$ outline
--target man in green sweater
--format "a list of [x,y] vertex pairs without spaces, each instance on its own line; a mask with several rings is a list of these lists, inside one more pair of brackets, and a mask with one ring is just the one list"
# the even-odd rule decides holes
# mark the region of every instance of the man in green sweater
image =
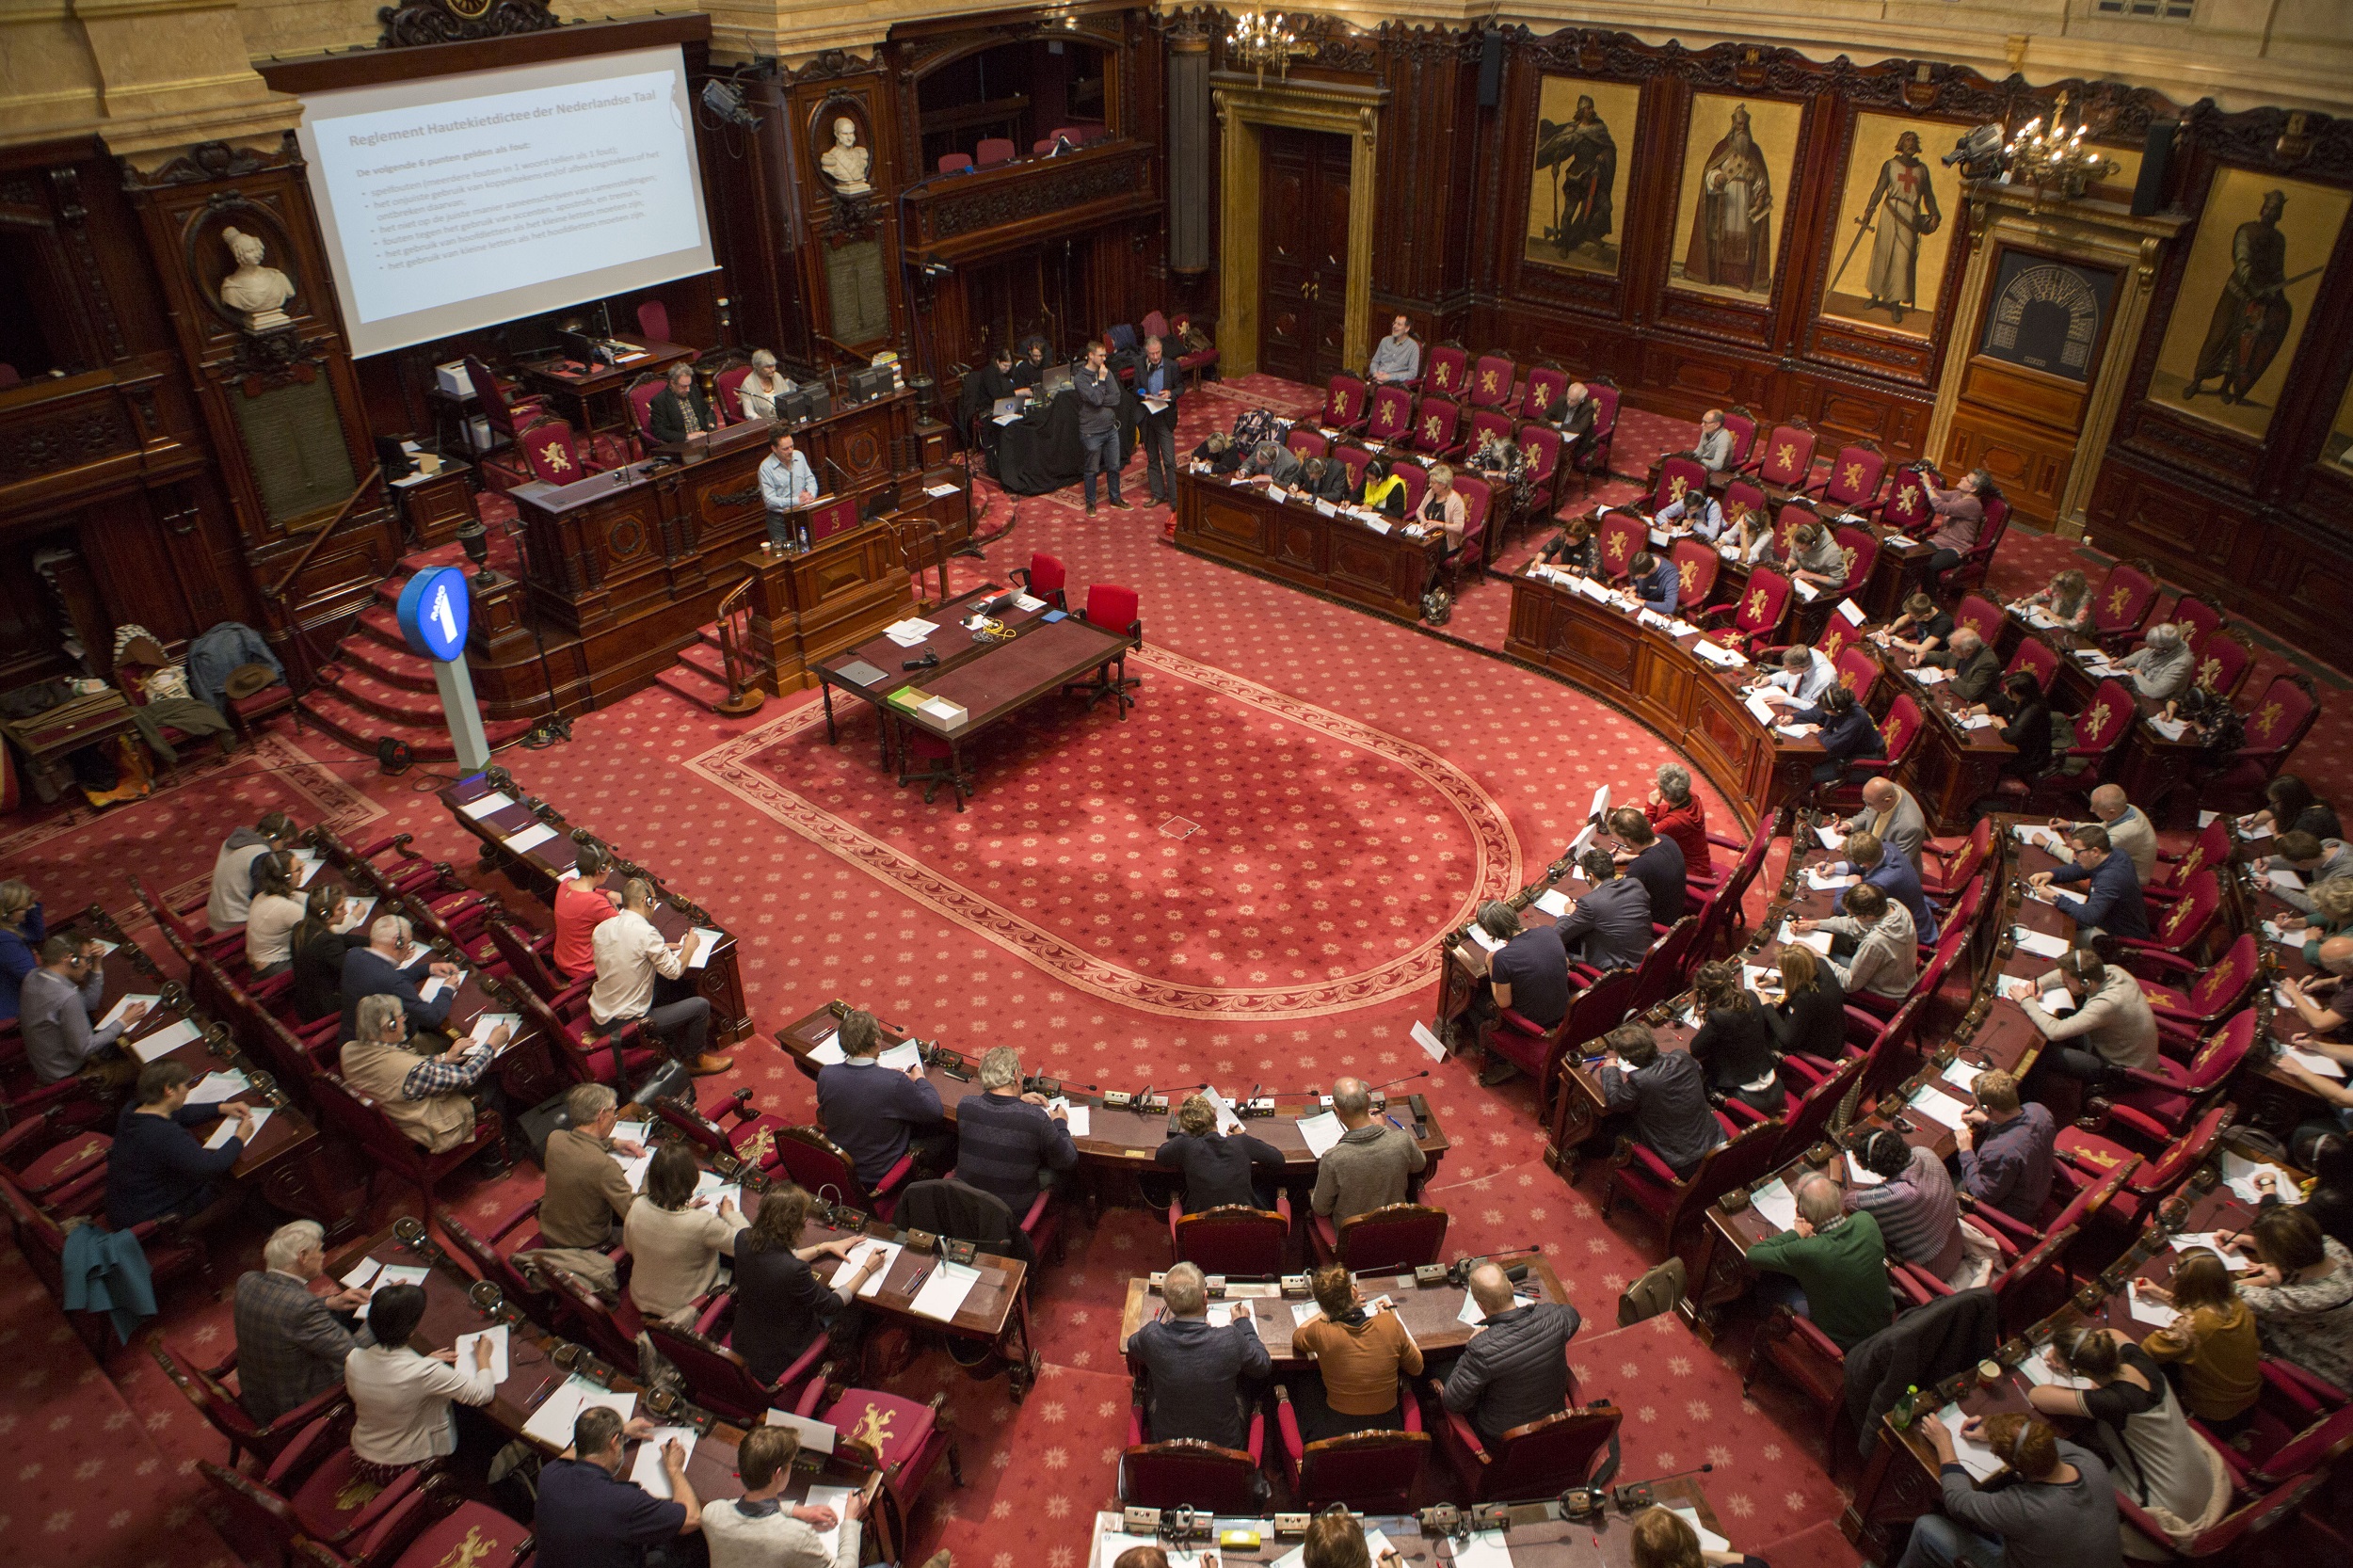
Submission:
[[1883,1240],[1876,1221],[1868,1212],[1843,1213],[1843,1192],[1832,1177],[1818,1174],[1801,1179],[1796,1190],[1797,1215],[1794,1227],[1759,1242],[1749,1251],[1746,1261],[1754,1269],[1788,1278],[1759,1280],[1758,1295],[1807,1318],[1844,1352],[1892,1324],[1894,1310]]

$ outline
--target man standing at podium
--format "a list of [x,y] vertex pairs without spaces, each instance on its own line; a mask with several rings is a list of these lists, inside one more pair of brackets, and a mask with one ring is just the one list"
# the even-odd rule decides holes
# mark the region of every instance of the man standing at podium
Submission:
[[815,500],[819,488],[806,457],[796,451],[793,435],[780,429],[773,439],[771,454],[761,461],[757,476],[765,509],[769,543],[779,552],[791,548],[803,528],[795,526],[796,520],[791,515],[794,509]]

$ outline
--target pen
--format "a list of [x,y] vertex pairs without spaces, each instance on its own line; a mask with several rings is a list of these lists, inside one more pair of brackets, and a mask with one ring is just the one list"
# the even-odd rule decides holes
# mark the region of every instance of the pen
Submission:
[[524,1402],[526,1406],[536,1406],[541,1396],[547,1393],[554,1381],[552,1375],[549,1375]]
[[928,1266],[919,1272],[904,1288],[908,1295],[912,1296],[916,1294],[935,1271],[936,1265]]

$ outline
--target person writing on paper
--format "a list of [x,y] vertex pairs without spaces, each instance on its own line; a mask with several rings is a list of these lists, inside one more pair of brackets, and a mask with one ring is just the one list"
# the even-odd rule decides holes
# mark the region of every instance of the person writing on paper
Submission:
[[1661,1051],[1650,1028],[1632,1021],[1612,1029],[1605,1037],[1606,1052],[1598,1074],[1608,1110],[1633,1112],[1633,1139],[1647,1147],[1680,1176],[1689,1174],[1708,1152],[1727,1138],[1707,1099],[1707,1069],[1686,1050]]
[[1781,669],[1765,678],[1756,694],[1768,703],[1794,706],[1807,706],[1817,702],[1823,693],[1837,682],[1837,672],[1833,662],[1811,645],[1794,644],[1785,648],[1781,658]]
[[367,1321],[372,1343],[355,1346],[344,1358],[344,1382],[355,1415],[348,1441],[355,1458],[353,1479],[379,1486],[389,1485],[401,1472],[457,1451],[460,1439],[452,1405],[482,1406],[495,1397],[494,1344],[488,1334],[475,1340],[463,1363],[455,1347],[422,1355],[409,1347],[425,1313],[426,1292],[420,1285],[393,1284],[376,1289],[369,1304]]
[[1392,333],[1376,344],[1369,365],[1369,376],[1376,385],[1401,385],[1415,382],[1421,375],[1421,344],[1412,336],[1408,318],[1401,313],[1393,317]]
[[856,1179],[871,1194],[911,1152],[916,1168],[943,1172],[954,1162],[956,1132],[939,1128],[944,1112],[940,1098],[918,1062],[900,1071],[881,1067],[878,1057],[882,1048],[878,1021],[864,1010],[851,1010],[839,1025],[838,1041],[844,1061],[822,1065],[815,1084],[821,1117],[830,1138],[851,1157]]
[[734,1279],[737,1298],[731,1348],[744,1358],[752,1376],[763,1384],[774,1384],[821,1335],[829,1338],[831,1358],[852,1366],[862,1326],[856,1293],[892,1256],[883,1247],[867,1247],[856,1265],[843,1269],[830,1262],[822,1276],[813,1266],[823,1260],[845,1260],[860,1240],[852,1235],[804,1247],[799,1242],[813,1200],[806,1191],[789,1184],[769,1189],[752,1224],[736,1237]]
[[792,433],[781,429],[774,435],[769,455],[762,459],[757,475],[765,513],[768,542],[775,551],[791,550],[801,537],[801,523],[793,515],[796,510],[816,500],[820,488],[806,456],[798,452]]
[[1591,519],[1577,516],[1567,520],[1561,531],[1543,548],[1538,558],[1541,562],[1586,577],[1598,577],[1601,571],[1599,551]]
[[1783,1114],[1787,1098],[1774,1061],[1769,1029],[1755,998],[1743,986],[1741,967],[1736,962],[1712,961],[1700,965],[1693,977],[1697,1009],[1703,1020],[1689,1044],[1689,1052],[1706,1067],[1711,1096],[1737,1099],[1769,1117]]
[[1288,1391],[1303,1437],[1309,1443],[1359,1432],[1402,1430],[1400,1376],[1419,1376],[1425,1364],[1419,1348],[1395,1310],[1368,1311],[1348,1266],[1336,1263],[1315,1271],[1310,1283],[1321,1314],[1297,1327],[1292,1339],[1294,1352],[1313,1356],[1316,1366],[1290,1381]]
[[1707,876],[1714,874],[1704,803],[1692,790],[1690,773],[1676,763],[1663,763],[1655,772],[1653,789],[1647,793],[1642,811],[1655,832],[1681,848],[1687,874]]
[[1280,1149],[1238,1128],[1222,1135],[1216,1109],[1207,1096],[1198,1093],[1189,1096],[1176,1109],[1177,1132],[1163,1141],[1154,1154],[1156,1165],[1181,1173],[1183,1211],[1190,1214],[1232,1204],[1273,1210],[1286,1160]]
[[1875,636],[1884,644],[1920,657],[1946,647],[1956,627],[1953,618],[1927,594],[1914,592],[1905,602],[1903,613]]
[[1187,1438],[1239,1450],[1246,1446],[1247,1428],[1245,1381],[1255,1384],[1269,1376],[1273,1362],[1255,1330],[1251,1300],[1230,1302],[1230,1321],[1222,1327],[1209,1323],[1206,1275],[1196,1264],[1182,1261],[1166,1272],[1161,1288],[1163,1313],[1144,1324],[1128,1340],[1128,1359],[1144,1369],[1149,1438],[1156,1443]]
[[2050,1198],[2057,1127],[2052,1113],[2042,1103],[2022,1103],[2017,1079],[2005,1070],[1992,1069],[1979,1075],[1972,1088],[1977,1104],[1963,1112],[1961,1125],[1956,1131],[1961,1179],[1958,1190],[1977,1204],[1990,1206],[2030,1226],[2038,1224]]
[[246,958],[255,980],[267,979],[292,968],[291,935],[306,913],[305,902],[295,889],[296,862],[289,852],[274,851],[256,857],[253,866],[254,892],[248,906],[245,944]]
[[1622,873],[1611,853],[1596,845],[1588,847],[1577,857],[1578,872],[1591,885],[1556,921],[1553,931],[1570,961],[1606,971],[1637,967],[1650,950],[1654,915],[1646,884]]
[[1768,1568],[1763,1560],[1732,1551],[1705,1548],[1691,1523],[1667,1507],[1654,1505],[1635,1516],[1628,1543],[1632,1568]]
[[727,1071],[733,1058],[707,1050],[711,1005],[685,977],[703,936],[691,930],[676,943],[664,942],[652,920],[655,908],[652,884],[644,878],[632,878],[625,884],[619,914],[596,927],[592,938],[596,980],[589,995],[589,1014],[599,1034],[605,1034],[634,1021],[667,1044],[671,1056],[687,1064],[694,1077],[711,1076]]
[[1043,1094],[1024,1091],[1019,1053],[1013,1047],[998,1046],[984,1052],[979,1068],[980,1095],[968,1095],[958,1103],[956,1178],[1003,1200],[1017,1224],[1035,1202],[1039,1192],[1077,1164],[1078,1153],[1068,1129],[1067,1112],[1060,1104],[1049,1108]]
[[1793,577],[1827,591],[1843,587],[1848,574],[1847,558],[1830,526],[1816,520],[1798,524],[1789,535],[1787,559]]
[[1346,465],[1337,457],[1309,457],[1303,462],[1300,482],[1302,489],[1319,499],[1338,505],[1351,504],[1354,492]]
[[1673,616],[1675,613],[1680,594],[1680,572],[1672,557],[1644,551],[1636,554],[1629,566],[1629,584],[1643,607],[1663,616]]
[[[593,1405],[582,1410],[574,1423],[572,1446],[543,1466],[537,1479],[534,1533],[538,1552],[535,1560],[548,1568],[648,1568],[649,1553],[699,1529],[704,1512],[686,1474],[687,1451],[675,1438],[664,1440],[659,1458],[672,1496],[659,1499],[632,1480],[623,1479],[626,1439],[648,1440],[657,1429],[645,1416],[625,1419],[610,1407]],[[665,1564],[683,1560],[665,1552],[658,1560]],[[845,1538],[856,1532],[845,1525]]]
[[232,930],[245,922],[252,895],[251,866],[259,855],[291,847],[296,837],[296,824],[284,812],[265,813],[253,827],[234,829],[216,856],[207,906],[207,923],[215,934]]
[[1858,759],[1882,759],[1885,755],[1884,739],[1874,721],[1847,686],[1833,682],[1815,704],[1795,709],[1787,716],[1793,726],[1812,726],[1826,756],[1811,769],[1812,781],[1817,789],[1835,785],[1845,778],[1850,762]]
[[1191,455],[1194,464],[1216,475],[1232,475],[1240,470],[1244,456],[1228,431],[1211,431]]
[[344,887],[325,875],[315,878],[305,897],[303,917],[289,937],[293,980],[288,995],[297,1019],[308,1025],[343,1012],[341,979],[344,960],[350,952],[367,947],[373,938],[368,925],[359,919]]
[[657,444],[674,445],[684,441],[688,436],[713,431],[718,427],[709,402],[696,385],[692,365],[680,363],[668,371],[664,390],[651,399],[648,413],[649,434]]
[[2030,875],[2029,885],[2046,892],[2060,884],[2089,883],[2084,897],[2057,896],[2052,901],[2060,913],[2076,922],[2079,939],[2102,933],[2131,939],[2148,940],[2152,934],[2145,899],[2130,858],[2115,851],[2105,828],[2080,825],[2069,835],[2073,863]]
[[1174,360],[1166,356],[1161,338],[1148,335],[1144,341],[1144,360],[1136,367],[1133,390],[1142,406],[1138,430],[1145,449],[1148,495],[1153,503],[1173,505],[1177,411],[1181,377]]
[[1525,926],[1516,911],[1499,900],[1482,903],[1476,917],[1478,928],[1488,937],[1502,944],[1488,954],[1487,995],[1495,1012],[1509,1012],[1545,1033],[1558,1027],[1567,1013],[1570,998],[1569,960],[1556,933],[1541,926]]
[[1884,846],[1867,830],[1860,830],[1849,836],[1843,850],[1847,858],[1817,867],[1824,876],[1853,876],[1879,888],[1912,914],[1919,945],[1934,946],[1939,935],[1934,910],[1928,901],[1916,870],[1891,846]]
[[2281,833],[2300,829],[2322,840],[2345,838],[2337,814],[2329,804],[2318,799],[2308,784],[2297,776],[2283,774],[2275,776],[2265,787],[2265,808],[2238,820],[2242,836],[2252,838],[2266,830]]
[[1861,791],[1863,808],[1841,825],[1846,833],[1866,828],[1884,844],[1894,845],[1918,871],[1922,865],[1922,847],[1928,835],[1924,811],[1908,790],[1882,776],[1866,780]]
[[1954,1432],[1932,1414],[1917,1425],[1938,1457],[1943,1511],[1918,1519],[1897,1568],[2122,1568],[2119,1514],[2107,1467],[2092,1450],[2058,1438],[2053,1427],[2038,1416],[2009,1412],[1987,1417],[1969,1417],[1961,1425],[1961,1437],[1986,1446],[2018,1479],[2019,1484],[1983,1491],[1959,1459]]
[[747,423],[776,418],[776,400],[794,391],[796,384],[779,371],[776,355],[762,347],[752,352],[750,370],[738,384],[737,394],[743,417]]
[[[2089,949],[2074,948],[2060,956],[2054,968],[2033,981],[2006,981],[2005,988],[2052,1047],[2040,1053],[2026,1082],[2027,1094],[2040,1100],[2038,1079],[2047,1071],[2085,1083],[2087,1094],[2095,1093],[2121,1070],[2147,1070],[2158,1062],[2160,1050],[2158,1024],[2137,977],[2121,966],[2107,966]],[[2075,1003],[2070,1012],[2057,1016],[2045,1009],[2041,999],[2053,990],[2061,990]]]
[[636,1198],[628,1176],[615,1157],[641,1158],[646,1151],[639,1142],[618,1138],[617,1093],[609,1085],[583,1081],[567,1092],[564,1104],[567,1124],[549,1132],[542,1158],[546,1182],[537,1216],[539,1230],[549,1246],[598,1251],[609,1250]]
[[2276,881],[2269,886],[2273,894],[2301,915],[2310,916],[2314,906],[2311,890],[2332,881],[2353,877],[2353,845],[2342,840],[2322,840],[2298,829],[2279,836],[2275,854],[2256,860],[2255,869],[2261,872],[2282,871],[2295,872],[2305,886],[2299,888]]
[[1388,458],[1375,456],[1364,467],[1361,504],[1364,508],[1395,519],[1402,519],[1406,512],[1407,496],[1404,479],[1394,471],[1394,465]]
[[2020,669],[2004,676],[1998,688],[1968,711],[1972,715],[1993,713],[2005,721],[1997,732],[2002,741],[2015,749],[2015,755],[2002,763],[2000,773],[2032,783],[2052,769],[2054,734],[2052,710],[2040,680],[2029,670]]
[[1868,1211],[1847,1212],[1841,1185],[1827,1175],[1817,1173],[1800,1179],[1795,1188],[1796,1214],[1793,1228],[1776,1233],[1749,1248],[1747,1263],[1759,1272],[1755,1292],[1762,1303],[1785,1306],[1795,1315],[1804,1317],[1845,1352],[1894,1321],[1893,1298],[1887,1272],[1887,1250],[1876,1218]]
[[1722,536],[1727,526],[1726,517],[1719,501],[1711,492],[1695,489],[1658,510],[1653,520],[1657,528],[1677,536],[1689,535],[1712,545]]
[[1857,1166],[1881,1179],[1868,1183],[1858,1180],[1845,1190],[1842,1202],[1849,1211],[1868,1213],[1877,1224],[1888,1258],[1915,1265],[1955,1288],[1975,1283],[1976,1267],[1965,1240],[1957,1194],[1944,1162],[1931,1146],[1913,1147],[1890,1128],[1871,1131],[1851,1153]]
[[1564,456],[1572,462],[1583,460],[1591,446],[1598,407],[1585,384],[1573,382],[1564,388],[1560,398],[1545,413],[1545,420],[1560,429],[1565,448]]
[[2172,1323],[2151,1331],[2139,1348],[2177,1378],[2183,1403],[2216,1436],[2227,1441],[2251,1426],[2265,1384],[2261,1369],[2263,1349],[2254,1315],[2239,1295],[2228,1262],[2209,1247],[2182,1247],[2169,1282],[2161,1287],[2143,1280],[2138,1290],[2143,1300],[2172,1307],[2178,1315]]
[[608,855],[594,842],[580,843],[575,857],[575,875],[557,883],[552,901],[554,936],[551,956],[556,970],[567,978],[576,980],[593,974],[595,968],[593,937],[597,928],[618,913],[622,896],[600,886],[611,867]]
[[[495,1081],[485,1082],[485,1075],[512,1032],[503,1023],[475,1037],[470,1034],[438,1052],[415,1050],[402,1003],[393,996],[362,998],[357,1009],[358,1032],[342,1048],[341,1074],[347,1083],[368,1096],[406,1137],[430,1153],[440,1153],[462,1144],[476,1133],[478,1107],[496,1111],[501,1097]],[[440,1044],[438,1037],[426,1037],[427,1046]]]
[[1280,486],[1287,488],[1294,488],[1301,472],[1300,458],[1284,445],[1271,439],[1257,443],[1248,462],[1241,470],[1241,476],[1254,484]]
[[1435,1385],[1444,1409],[1467,1417],[1476,1432],[1491,1443],[1512,1429],[1563,1412],[1569,1403],[1566,1348],[1582,1324],[1578,1311],[1567,1303],[1519,1300],[1504,1267],[1488,1260],[1473,1268],[1466,1281],[1469,1297],[1482,1316],[1452,1369]]
[[2023,611],[2041,610],[2048,620],[2056,623],[2057,629],[2081,633],[2090,632],[2093,625],[2093,600],[2085,573],[2077,568],[2068,568],[2056,574],[2045,587],[2019,601],[2015,607]]
[[[202,1233],[243,1208],[244,1193],[235,1187],[222,1193],[216,1182],[236,1164],[256,1127],[255,1111],[246,1104],[188,1104],[195,1080],[187,1066],[166,1059],[146,1066],[138,1075],[133,1099],[120,1112],[106,1158],[106,1214],[112,1228],[124,1231],[147,1221],[177,1216],[183,1231]],[[217,1147],[207,1147],[190,1129],[216,1120],[232,1120],[232,1132]]]
[[[380,913],[370,925],[368,945],[345,952],[339,986],[344,1000],[341,1037],[347,1040],[359,1037],[358,1004],[365,998],[386,994],[399,999],[409,1026],[419,1030],[440,1030],[454,1002],[463,971],[455,964],[436,960],[429,949],[404,966],[403,961],[413,945],[413,925],[403,916]],[[444,982],[431,1000],[424,1000],[420,984],[430,978]]]
[[1890,900],[1881,888],[1866,881],[1849,888],[1840,899],[1844,914],[1819,920],[1801,920],[1791,922],[1796,933],[1804,934],[1818,930],[1853,939],[1853,952],[1843,961],[1833,956],[1823,961],[1849,996],[1865,993],[1898,1002],[1908,996],[1918,974],[1918,938],[1912,914],[1902,904]]
[[2146,630],[2141,647],[2116,663],[2119,669],[2131,671],[2134,688],[2140,697],[2160,701],[2175,696],[2189,685],[2199,663],[2179,625],[2159,622]]
[[[2154,874],[2157,854],[2156,830],[2147,814],[2131,803],[2124,790],[2117,784],[2099,784],[2087,798],[2092,821],[2079,825],[2099,825],[2107,832],[2112,848],[2124,854],[2132,864],[2139,886],[2148,887]],[[2072,860],[2072,852],[2062,846],[2050,850],[2060,860]],[[2055,819],[2053,826],[2071,832],[2075,825]]]
[[2255,1316],[2265,1351],[2342,1388],[2353,1383],[2353,1253],[2322,1232],[2316,1221],[2300,1207],[2275,1207],[2260,1210],[2252,1225],[2253,1256],[2262,1266],[2259,1276],[2239,1286],[2239,1294]]
[[[1363,1525],[1354,1517],[1342,1509],[1317,1513],[1310,1519],[1300,1551],[1300,1568],[1403,1568],[1403,1560],[1394,1548],[1384,1549],[1378,1561],[1373,1561]],[[1112,1568],[1169,1568],[1164,1554],[1159,1561],[1130,1563],[1128,1559],[1148,1548],[1135,1548],[1123,1555]]]
[[2118,1492],[2144,1509],[2155,1510],[2201,1527],[2218,1522],[2231,1491],[2227,1473],[2191,1427],[2165,1372],[2138,1345],[2116,1330],[2078,1325],[2058,1329],[2044,1354],[2051,1370],[2092,1384],[2089,1390],[2037,1384],[2027,1390],[2027,1401],[2038,1414],[2091,1418]]
[[644,1192],[632,1207],[623,1225],[623,1244],[635,1261],[628,1288],[632,1301],[644,1317],[666,1319],[680,1326],[691,1324],[693,1313],[718,1279],[721,1257],[734,1255],[737,1235],[747,1224],[731,1198],[720,1196],[714,1204],[696,1196],[701,1168],[684,1144],[667,1144],[657,1149],[647,1170]]
[[[2353,938],[2334,935],[2320,942],[2311,957],[2325,972],[2318,977],[2283,977],[2277,983],[2281,995],[2294,1009],[2305,1029],[2314,1035],[2336,1034],[2353,1020],[2353,997],[2346,994],[2342,979],[2353,970]],[[2339,906],[2353,903],[2353,888],[2322,889],[2322,908],[2333,914]],[[2325,996],[2331,1000],[2326,1007],[2313,999]],[[2347,1048],[2331,1047],[2328,1053],[2333,1055]]]
[[1607,825],[1621,846],[1611,854],[1625,874],[1645,887],[1652,920],[1668,925],[1683,914],[1687,902],[1687,863],[1683,848],[1674,840],[1656,834],[1645,812],[1633,807],[1620,807],[1610,811]]
[[1369,1088],[1361,1078],[1344,1077],[1335,1081],[1331,1096],[1333,1112],[1345,1129],[1340,1141],[1321,1157],[1310,1204],[1315,1214],[1328,1219],[1335,1226],[1357,1214],[1411,1199],[1411,1176],[1426,1168],[1428,1157],[1411,1133],[1385,1116],[1377,1121],[1372,1114]]
[[1692,449],[1692,456],[1712,474],[1722,474],[1730,468],[1734,454],[1734,437],[1726,426],[1722,409],[1710,408],[1704,412],[1698,438]]
[[93,1027],[92,1016],[104,1004],[104,981],[100,946],[95,941],[53,935],[39,947],[40,965],[25,976],[20,987],[18,1025],[26,1057],[37,1083],[56,1084],[85,1071],[107,1077],[117,1090],[134,1070],[118,1058],[99,1061],[127,1032],[136,1029],[149,1013],[149,1003],[133,1003],[120,1017],[102,1027]]
[[715,1501],[701,1511],[700,1528],[709,1548],[710,1568],[858,1568],[865,1494],[855,1490],[844,1504],[836,1547],[828,1552],[819,1532],[838,1523],[833,1509],[792,1505],[785,1496],[800,1441],[797,1432],[782,1426],[760,1426],[746,1432],[737,1450],[735,1471],[745,1490],[739,1498]]
[[1954,631],[1945,650],[1925,654],[1917,661],[1922,667],[1948,669],[1953,673],[1945,684],[1956,702],[1963,707],[1980,702],[1995,685],[2002,674],[2001,661],[1975,628],[1964,626]]
[[1778,961],[1784,996],[1781,1001],[1766,1010],[1766,1022],[1780,1054],[1802,1053],[1835,1062],[1843,1055],[1846,1033],[1844,987],[1838,977],[1811,949],[1793,944],[1781,949]]
[[351,1287],[322,1296],[310,1288],[325,1272],[324,1229],[317,1222],[300,1219],[277,1228],[264,1245],[263,1268],[241,1274],[234,1288],[233,1324],[239,1404],[257,1426],[266,1427],[342,1382],[349,1353],[373,1337],[363,1327],[355,1336],[356,1313],[370,1303],[369,1290]]

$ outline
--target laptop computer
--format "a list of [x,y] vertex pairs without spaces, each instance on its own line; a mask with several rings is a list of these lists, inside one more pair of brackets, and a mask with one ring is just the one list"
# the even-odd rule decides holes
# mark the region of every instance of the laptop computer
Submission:
[[1048,367],[1045,370],[1038,388],[1038,396],[1051,397],[1075,388],[1075,367],[1071,364],[1061,364]]

